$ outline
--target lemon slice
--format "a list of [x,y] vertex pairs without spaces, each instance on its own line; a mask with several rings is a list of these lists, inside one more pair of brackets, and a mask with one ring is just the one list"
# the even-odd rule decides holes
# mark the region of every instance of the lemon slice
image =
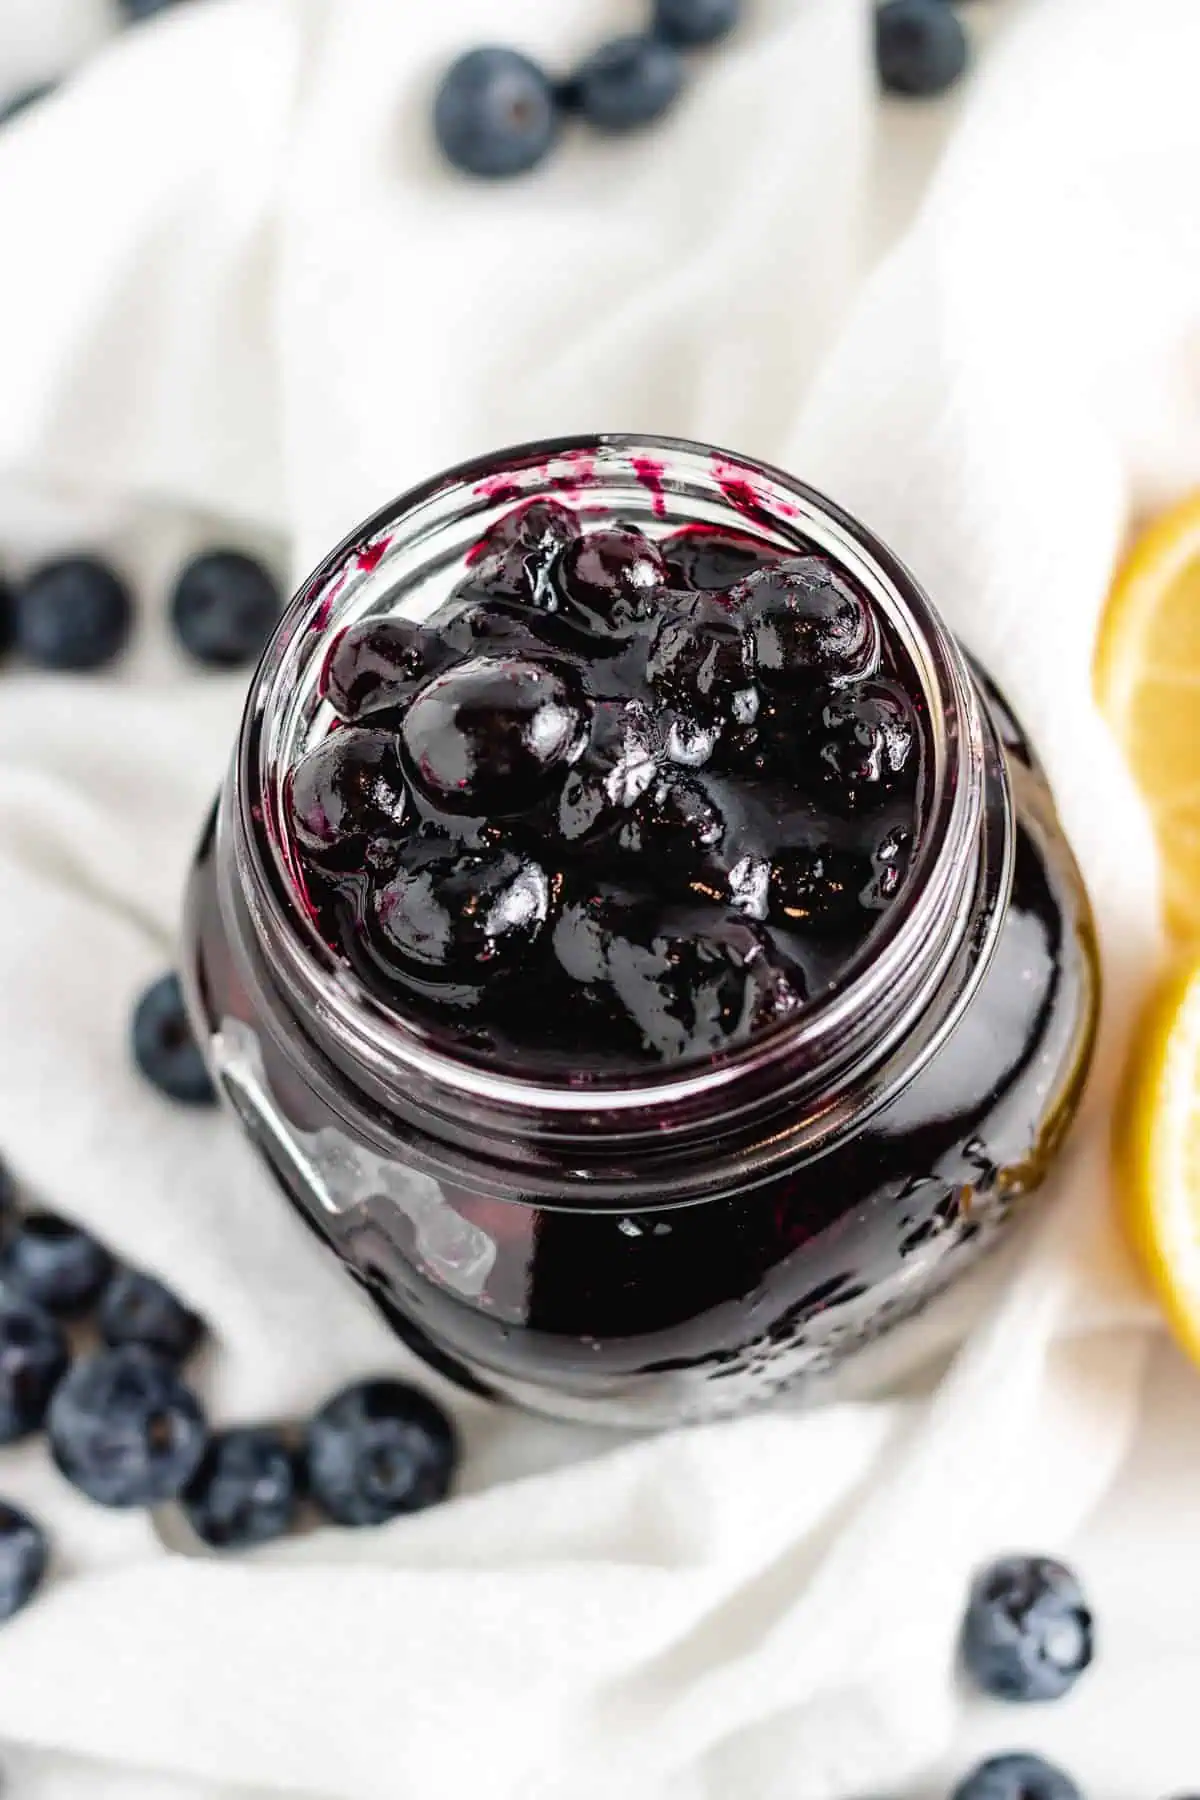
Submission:
[[1176,1336],[1191,1356],[1200,1363],[1200,962],[1192,961],[1184,972],[1172,975],[1152,1006],[1135,1051],[1128,1094],[1118,1113],[1117,1164],[1128,1233]]
[[1200,940],[1200,494],[1194,495],[1158,520],[1137,540],[1115,579],[1101,627],[1094,668],[1097,700],[1120,741],[1153,816],[1163,867],[1167,923],[1173,935],[1184,941]]

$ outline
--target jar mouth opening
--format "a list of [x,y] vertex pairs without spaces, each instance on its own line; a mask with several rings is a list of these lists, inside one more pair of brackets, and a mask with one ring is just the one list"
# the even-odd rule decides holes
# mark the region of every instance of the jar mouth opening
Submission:
[[[542,1114],[618,1113],[699,1099],[752,1073],[769,1078],[773,1065],[831,1067],[930,957],[931,946],[969,876],[981,802],[977,772],[981,728],[975,691],[960,653],[921,587],[885,546],[826,497],[773,466],[685,440],[605,434],[524,444],[460,464],[400,496],[359,527],[303,583],[282,618],[251,684],[234,768],[234,828],[256,910],[267,923],[283,980],[328,1024],[346,1034],[376,1074],[401,1086],[407,1078],[472,1103],[521,1114],[535,1106]],[[304,910],[284,812],[284,779],[318,713],[318,679],[330,632],[368,613],[404,611],[424,582],[446,576],[500,514],[521,501],[548,495],[674,528],[699,521],[751,532],[796,553],[816,547],[841,565],[885,614],[924,694],[926,735],[920,832],[912,862],[896,899],[829,989],[742,1044],[701,1059],[630,1071],[573,1072],[559,1080],[542,1068],[499,1072],[491,1060],[443,1043],[437,1029],[405,1016],[370,991],[322,937]]]

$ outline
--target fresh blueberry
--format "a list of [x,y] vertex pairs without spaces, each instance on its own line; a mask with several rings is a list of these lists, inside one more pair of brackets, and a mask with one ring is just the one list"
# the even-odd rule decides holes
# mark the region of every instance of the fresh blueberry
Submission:
[[718,41],[731,33],[738,23],[742,12],[742,0],[654,0],[653,29],[657,35],[674,44],[686,47],[707,45]]
[[0,1290],[0,1445],[15,1442],[41,1428],[51,1398],[69,1365],[69,1350],[62,1326],[38,1305],[20,1295]]
[[0,127],[38,103],[52,92],[56,84],[52,82],[44,82],[29,87],[17,92],[0,105]]
[[728,604],[750,629],[755,667],[761,680],[769,687],[787,691],[809,688],[815,683],[854,681],[874,672],[880,658],[879,631],[866,598],[829,562],[818,556],[802,556],[765,567],[735,585],[729,592]]
[[459,1451],[451,1419],[430,1397],[396,1380],[380,1379],[351,1386],[334,1397],[311,1421],[307,1437],[307,1471],[312,1498],[336,1524],[354,1527],[380,1525],[401,1514],[418,1511],[442,1500],[449,1490]]
[[669,586],[676,588],[716,592],[726,590],[763,567],[782,559],[783,552],[772,548],[754,537],[724,528],[695,525],[684,527],[661,542],[660,547],[667,563]]
[[565,549],[555,572],[567,603],[592,629],[620,631],[650,616],[667,578],[666,564],[659,548],[641,531],[631,527],[614,527],[577,536]]
[[179,3],[179,0],[118,0],[129,21],[140,21],[151,17]]
[[206,551],[192,559],[180,573],[171,600],[171,618],[180,642],[193,658],[204,664],[225,668],[239,667],[258,659],[282,611],[282,597],[275,578],[259,560],[232,549]]
[[557,828],[562,839],[571,846],[602,839],[634,807],[655,780],[662,757],[661,733],[652,712],[643,702],[602,701],[594,707],[586,750],[565,778],[557,809]]
[[812,768],[824,799],[839,812],[850,813],[876,806],[893,791],[916,780],[918,733],[906,696],[896,685],[880,681],[834,691],[822,708],[816,728]]
[[98,1327],[103,1340],[112,1347],[133,1344],[140,1345],[177,1364],[184,1362],[197,1346],[204,1332],[203,1321],[157,1279],[143,1272],[129,1268],[120,1268],[113,1276],[102,1297],[98,1313]]
[[126,645],[133,623],[133,601],[127,585],[111,567],[93,556],[72,556],[47,563],[30,575],[15,591],[15,647],[26,659],[42,667],[60,671],[90,671],[112,662]]
[[533,860],[505,850],[477,854],[456,849],[434,854],[405,867],[372,894],[372,908],[382,952],[406,971],[432,978],[460,976],[473,979],[512,966],[529,953],[544,928],[550,909],[550,885],[544,870]]
[[48,1546],[45,1533],[28,1515],[7,1501],[0,1500],[0,1622],[6,1622],[22,1610],[34,1596],[44,1578],[48,1562]]
[[605,44],[582,64],[567,89],[573,104],[590,124],[606,132],[617,133],[646,126],[668,112],[681,94],[685,68],[677,48],[662,39],[643,35],[629,35]]
[[333,641],[322,675],[322,691],[340,717],[346,722],[357,723],[400,706],[453,658],[453,653],[426,627],[401,618],[369,618],[347,628]]
[[189,1105],[214,1105],[217,1096],[202,1055],[196,1043],[186,1011],[178,974],[170,973],[157,979],[143,993],[133,1014],[132,1045],[136,1064],[150,1082],[171,1098]]
[[87,1310],[98,1297],[110,1277],[113,1264],[109,1252],[85,1230],[52,1213],[35,1213],[27,1215],[0,1254],[0,1281],[52,1313],[71,1317]]
[[1065,1773],[1038,1756],[1030,1753],[1011,1753],[989,1759],[970,1772],[954,1790],[951,1800],[1083,1800],[1081,1790]]
[[0,575],[0,656],[7,655],[14,645],[16,624],[14,596],[10,585]]
[[962,1634],[962,1657],[967,1672],[982,1690],[993,1697],[1016,1702],[1053,1702],[1068,1693],[1093,1660],[1093,1621],[1077,1577],[1061,1563],[1044,1557],[1013,1557],[1002,1559],[980,1573],[973,1583]]
[[551,779],[581,753],[586,741],[586,719],[567,677],[544,664],[517,658],[479,657],[459,665],[431,681],[408,707],[400,731],[409,766],[426,795],[445,810],[483,816],[509,815],[526,810],[543,796]]
[[544,71],[528,57],[507,47],[480,47],[459,57],[444,75],[435,100],[433,119],[437,142],[449,162],[463,172],[483,178],[507,178],[529,171],[543,161],[556,141],[560,126],[560,107],[554,88]]
[[931,97],[944,93],[962,77],[969,59],[968,41],[963,25],[946,0],[883,0],[876,13],[876,57],[881,84],[890,93],[912,97]]
[[378,730],[348,729],[333,733],[308,752],[292,773],[287,787],[291,820],[298,843],[314,857],[361,868],[368,843],[405,836],[410,806],[395,735]]
[[229,1430],[213,1436],[199,1466],[181,1494],[181,1506],[191,1526],[201,1540],[214,1548],[244,1549],[286,1536],[294,1522],[300,1498],[298,1459],[279,1430],[268,1427]]
[[50,1405],[47,1421],[51,1450],[59,1469],[69,1481],[97,1503],[114,1508],[147,1507],[175,1498],[196,1472],[209,1435],[199,1403],[169,1362],[137,1344],[103,1351],[76,1365],[58,1386]]

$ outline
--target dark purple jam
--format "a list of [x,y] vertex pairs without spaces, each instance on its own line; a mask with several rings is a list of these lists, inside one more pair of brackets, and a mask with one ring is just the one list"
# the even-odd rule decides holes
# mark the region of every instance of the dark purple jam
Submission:
[[475,1055],[509,1066],[556,1066],[615,1071],[710,1056],[742,1044],[834,986],[901,890],[918,833],[926,731],[916,675],[868,595],[824,555],[789,555],[750,535],[691,526],[657,539],[620,522],[590,529],[560,501],[538,500],[507,513],[471,554],[464,579],[429,620],[370,617],[340,633],[326,658],[322,690],[339,723],[289,774],[287,814],[306,897],[324,936],[382,1001]]

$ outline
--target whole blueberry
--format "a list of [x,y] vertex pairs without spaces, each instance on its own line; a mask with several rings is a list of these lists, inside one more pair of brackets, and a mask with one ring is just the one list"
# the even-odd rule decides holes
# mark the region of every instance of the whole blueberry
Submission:
[[876,59],[881,83],[887,92],[912,97],[929,97],[943,94],[962,77],[969,59],[968,40],[963,26],[947,0],[885,0],[876,13]]
[[811,768],[805,763],[805,746],[799,746],[798,774],[810,773],[825,800],[838,812],[850,814],[877,806],[892,792],[915,783],[919,762],[919,746],[915,720],[903,690],[891,683],[880,681],[834,690],[820,712],[811,749]]
[[738,583],[728,592],[727,603],[750,631],[756,669],[761,680],[774,691],[795,692],[823,682],[839,683],[868,676],[878,666],[880,647],[878,626],[866,597],[828,559],[810,554],[765,566]]
[[530,58],[510,48],[484,46],[460,56],[445,73],[435,99],[433,121],[437,142],[449,162],[460,171],[483,178],[504,178],[527,172],[544,160],[557,139],[561,114],[554,88],[544,71]]
[[180,573],[171,600],[171,619],[181,644],[198,662],[228,669],[256,661],[281,615],[282,598],[278,584],[267,568],[257,559],[232,549],[206,551],[192,559]]
[[566,89],[573,104],[588,122],[604,132],[617,133],[646,126],[668,112],[683,90],[684,62],[674,45],[654,36],[630,35],[606,43],[581,65]]
[[352,728],[333,733],[306,754],[291,775],[288,784],[289,812],[298,843],[312,855],[361,869],[366,844],[378,838],[399,839],[405,832],[409,801],[396,738],[391,732]]
[[149,1274],[130,1268],[119,1268],[111,1278],[100,1302],[97,1322],[101,1337],[112,1347],[133,1344],[140,1345],[177,1364],[186,1360],[197,1346],[204,1332],[203,1322],[164,1285]]
[[492,816],[523,812],[541,798],[555,775],[581,753],[586,740],[586,718],[567,671],[560,672],[542,662],[496,656],[474,658],[433,679],[416,697],[402,719],[401,740],[416,781],[432,801],[449,811]]
[[136,1005],[132,1023],[132,1049],[137,1066],[150,1082],[171,1098],[189,1105],[214,1105],[216,1094],[202,1055],[196,1043],[186,1011],[179,976],[171,972],[157,979],[144,992]]
[[711,592],[726,590],[762,567],[782,559],[783,553],[746,534],[722,527],[690,525],[662,540],[660,546],[667,563],[670,586]]
[[153,1506],[177,1496],[198,1468],[209,1436],[200,1404],[169,1362],[140,1346],[130,1345],[103,1351],[76,1365],[58,1386],[46,1417],[51,1449],[59,1469],[69,1481],[97,1503],[116,1508]]
[[588,841],[600,841],[635,806],[655,780],[664,753],[659,727],[650,709],[642,701],[600,701],[593,710],[587,746],[566,777],[557,805],[557,830],[565,843],[577,846]]
[[979,1687],[993,1697],[1015,1702],[1044,1702],[1058,1700],[1070,1690],[1092,1661],[1094,1649],[1093,1620],[1078,1580],[1066,1566],[1046,1557],[1005,1557],[979,1573],[972,1586],[962,1634],[962,1655],[965,1669]]
[[42,82],[19,91],[0,104],[0,125],[5,124],[38,103],[52,92],[56,84],[52,82]]
[[112,567],[93,556],[70,556],[47,563],[32,573],[15,591],[15,648],[28,660],[47,669],[72,672],[94,670],[114,660],[127,643],[133,620],[133,602],[129,588]]
[[0,1289],[0,1444],[12,1443],[38,1430],[44,1421],[51,1397],[69,1366],[69,1349],[62,1326],[40,1306],[20,1295]]
[[742,13],[742,0],[654,0],[653,27],[655,34],[674,44],[687,47],[711,44],[728,35],[738,23]]
[[7,1501],[0,1500],[0,1622],[7,1622],[27,1605],[43,1582],[48,1562],[48,1544],[43,1530],[25,1513]]
[[579,519],[570,508],[556,501],[533,500],[511,509],[496,522],[470,554],[464,587],[469,595],[489,601],[512,601],[520,605],[539,606],[547,595],[547,576],[556,557],[578,535]]
[[422,625],[400,618],[369,618],[348,627],[336,637],[328,653],[322,677],[322,691],[341,719],[352,724],[401,705],[454,656],[452,650]]
[[954,1789],[951,1800],[1083,1800],[1081,1790],[1066,1774],[1038,1756],[1030,1753],[1011,1753],[989,1759],[970,1772]]
[[557,566],[557,578],[569,607],[592,629],[619,631],[650,616],[668,576],[664,557],[655,543],[635,527],[611,527],[582,534],[567,545]]
[[547,922],[551,901],[550,881],[539,863],[506,849],[477,853],[457,848],[423,857],[372,892],[372,913],[383,954],[396,960],[403,969],[432,978],[459,976],[476,977],[518,964],[532,949]]
[[112,1259],[108,1251],[85,1230],[52,1213],[28,1214],[0,1254],[0,1281],[52,1313],[68,1316],[81,1314],[97,1299],[112,1271]]
[[[12,648],[15,640],[15,603],[11,586],[0,575],[0,656],[6,655]],[[0,123],[4,122],[0,116]]]
[[294,1521],[300,1497],[298,1460],[280,1432],[270,1427],[233,1429],[213,1436],[201,1462],[181,1495],[182,1508],[194,1531],[204,1542],[216,1548],[246,1548],[280,1538],[288,1532]]
[[398,1515],[420,1510],[442,1500],[449,1490],[459,1452],[452,1421],[430,1397],[396,1380],[380,1379],[351,1386],[334,1397],[311,1421],[307,1436],[307,1472],[312,1497],[335,1523],[353,1527],[379,1525]]

